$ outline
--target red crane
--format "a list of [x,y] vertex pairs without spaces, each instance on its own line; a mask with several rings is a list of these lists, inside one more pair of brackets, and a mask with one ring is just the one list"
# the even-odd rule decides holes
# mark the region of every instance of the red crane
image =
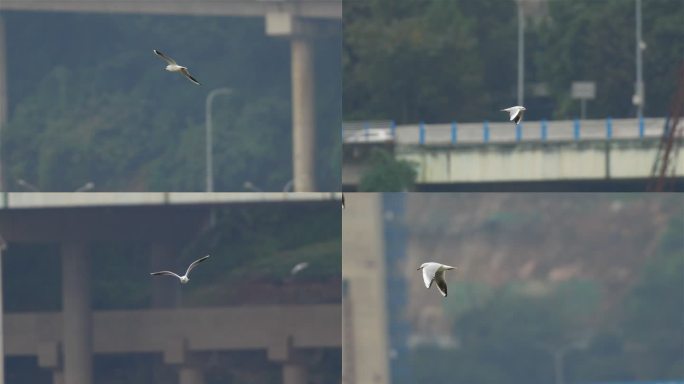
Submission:
[[666,190],[668,185],[668,181],[674,181],[676,175],[675,170],[678,155],[682,140],[682,127],[678,126],[681,117],[684,112],[684,62],[683,60],[679,73],[679,78],[678,87],[671,104],[669,115],[666,120],[664,132],[661,138],[656,158],[651,171],[651,180],[648,190],[655,192],[661,192]]

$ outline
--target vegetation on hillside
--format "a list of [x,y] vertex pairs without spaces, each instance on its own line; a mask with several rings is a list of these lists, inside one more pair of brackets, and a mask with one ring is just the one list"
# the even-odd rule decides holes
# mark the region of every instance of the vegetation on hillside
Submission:
[[[213,115],[215,191],[241,191],[246,180],[263,190],[281,191],[292,177],[290,55],[289,40],[266,36],[263,19],[249,18],[109,15],[48,13],[6,13],[10,117],[9,124],[3,130],[3,159],[6,171],[5,180],[11,190],[22,190],[16,180],[23,179],[45,191],[72,191],[91,180],[98,191],[203,191],[205,171],[205,99],[211,90],[222,87],[232,88],[232,94],[216,96]],[[340,144],[339,129],[341,118],[340,28],[331,31],[329,24],[315,41],[317,183],[320,190],[338,190],[340,176]],[[164,71],[165,63],[152,53],[157,48],[187,66],[202,85],[196,86],[180,75]]]
[[[447,1],[415,0],[345,1],[343,51],[344,93],[343,107],[345,120],[375,120],[390,119],[400,123],[464,121],[480,121],[501,118],[499,109],[515,104],[517,88],[517,10],[515,0],[469,0]],[[530,119],[575,117],[579,114],[579,101],[570,99],[570,89],[572,81],[595,81],[597,85],[596,99],[589,102],[588,117],[629,117],[635,115],[635,107],[631,104],[635,81],[635,21],[634,2],[622,0],[556,0],[548,2],[548,17],[526,22],[525,73],[527,114]],[[684,3],[679,0],[643,0],[644,79],[646,92],[645,116],[663,116],[668,112],[684,50]],[[549,96],[534,95],[532,84],[546,83]]]

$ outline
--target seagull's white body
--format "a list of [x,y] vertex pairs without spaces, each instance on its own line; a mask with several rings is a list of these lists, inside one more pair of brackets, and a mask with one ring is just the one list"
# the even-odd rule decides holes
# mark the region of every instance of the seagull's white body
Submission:
[[183,66],[178,65],[175,61],[161,52],[157,50],[153,50],[153,52],[167,62],[169,64],[164,68],[170,72],[179,72],[182,74],[192,82],[198,85],[201,85],[195,78],[191,76],[187,68]]
[[152,276],[163,275],[169,276],[173,276],[179,279],[182,284],[186,284],[189,280],[188,276],[191,271],[200,263],[204,261],[210,257],[209,255],[201,258],[197,260],[190,264],[183,276],[179,276],[179,275],[173,272],[169,271],[163,271],[155,272],[151,273]]
[[447,270],[456,269],[455,267],[433,262],[422,263],[418,270],[422,269],[422,273],[424,281],[426,288],[431,288],[432,283],[436,281],[438,288],[441,294],[445,297],[447,296],[447,287],[444,276],[444,272]]
[[302,262],[297,264],[292,268],[291,273],[291,275],[294,275],[298,273],[304,269],[308,267],[309,264],[306,262]]
[[522,106],[516,106],[500,110],[503,111],[509,112],[510,117],[509,120],[510,121],[514,122],[516,125],[519,124],[522,119],[524,111],[526,110],[526,108]]

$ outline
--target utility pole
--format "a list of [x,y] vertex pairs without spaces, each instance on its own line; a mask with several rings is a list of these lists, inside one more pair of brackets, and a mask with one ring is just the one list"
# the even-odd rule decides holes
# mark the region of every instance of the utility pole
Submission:
[[645,96],[643,80],[643,73],[642,52],[645,47],[642,38],[642,13],[641,0],[635,0],[636,26],[636,81],[634,103],[637,107],[637,118],[641,118],[643,115],[643,109],[645,102]]
[[206,163],[205,167],[206,171],[206,192],[214,192],[213,162],[213,135],[212,112],[212,104],[214,97],[220,94],[228,95],[233,91],[228,88],[218,88],[211,91],[207,96],[205,100],[205,149]]
[[517,105],[522,106],[524,105],[524,33],[525,23],[523,10],[522,5],[522,0],[518,0],[517,4],[518,8],[518,77],[517,94]]

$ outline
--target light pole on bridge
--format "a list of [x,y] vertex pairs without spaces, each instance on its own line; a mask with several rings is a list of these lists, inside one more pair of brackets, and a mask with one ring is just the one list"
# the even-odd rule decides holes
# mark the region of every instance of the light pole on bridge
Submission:
[[212,104],[214,97],[220,94],[228,95],[232,93],[232,89],[225,88],[218,88],[211,91],[208,95],[205,101],[205,113],[206,137],[205,141],[206,149],[205,147],[206,161],[206,192],[214,192],[213,167],[213,138],[212,115]]

